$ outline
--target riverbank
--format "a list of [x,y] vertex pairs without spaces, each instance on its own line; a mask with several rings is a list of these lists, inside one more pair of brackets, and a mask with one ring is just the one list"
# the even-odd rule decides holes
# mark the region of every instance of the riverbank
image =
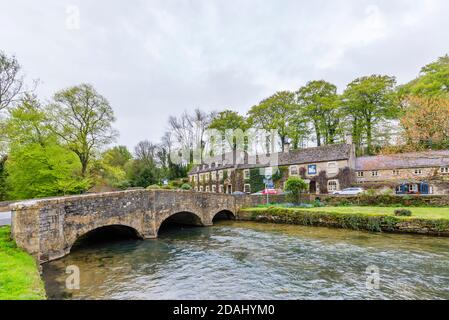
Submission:
[[39,300],[46,299],[46,296],[43,282],[40,277],[38,266],[33,257],[17,247],[14,241],[10,239],[10,226],[4,226],[0,228],[0,300]]
[[287,208],[276,206],[251,208],[242,209],[237,216],[241,220],[301,225],[310,226],[318,226],[372,231],[379,232],[390,232],[420,234],[442,236],[449,236],[449,208],[433,208],[429,207],[421,208],[414,207],[409,209],[413,212],[411,217],[394,216],[394,210],[398,208],[384,207],[327,207],[305,208]]

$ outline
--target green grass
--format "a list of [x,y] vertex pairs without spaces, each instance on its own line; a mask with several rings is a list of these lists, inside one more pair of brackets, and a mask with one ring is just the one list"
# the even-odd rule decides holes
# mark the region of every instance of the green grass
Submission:
[[[283,208],[289,210],[309,212],[313,212],[343,214],[359,214],[370,216],[390,215],[394,215],[394,211],[399,208],[391,207],[365,207],[350,206],[346,207],[326,207],[304,208]],[[412,217],[399,217],[397,218],[409,219],[414,218],[434,220],[437,219],[444,219],[449,220],[449,208],[435,207],[407,207],[412,213]],[[266,207],[259,207],[257,208],[251,208],[248,210],[255,211],[262,211],[266,210]]]
[[34,258],[16,246],[15,242],[10,239],[10,227],[0,227],[0,300],[38,300],[46,298],[44,286],[39,274],[38,266]]

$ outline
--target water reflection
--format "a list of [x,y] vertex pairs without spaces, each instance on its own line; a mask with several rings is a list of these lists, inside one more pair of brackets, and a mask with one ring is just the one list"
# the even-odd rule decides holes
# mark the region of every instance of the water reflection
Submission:
[[[449,299],[449,239],[406,235],[372,233],[333,229],[227,221],[208,228],[181,228],[164,230],[158,239],[142,241],[134,240],[95,245],[79,249],[62,259],[44,265],[44,277],[49,298],[96,299],[412,299]],[[80,291],[65,290],[65,268],[69,265],[77,265],[81,272]],[[380,290],[370,290],[366,288],[366,267],[376,265],[380,270]]]

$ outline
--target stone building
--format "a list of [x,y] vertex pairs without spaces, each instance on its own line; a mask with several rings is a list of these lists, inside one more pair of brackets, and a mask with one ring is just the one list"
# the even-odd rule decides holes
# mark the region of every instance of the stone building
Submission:
[[[309,193],[324,194],[329,193],[353,186],[360,186],[366,189],[388,189],[397,194],[449,194],[449,150],[420,152],[364,157],[355,157],[355,147],[351,144],[337,144],[291,151],[286,146],[285,151],[266,156],[249,156],[242,152],[229,153],[209,159],[202,164],[195,167],[189,172],[189,179],[195,191],[202,192],[227,193],[239,192],[250,193],[257,193],[265,188],[265,174],[268,167],[272,172],[272,178],[269,182],[273,187],[282,191],[285,181],[291,176],[299,176],[309,183]],[[268,157],[275,160],[276,165],[266,166],[264,161]]]
[[[351,168],[355,168],[355,153],[353,145],[347,144],[339,144],[291,151],[286,145],[285,151],[269,155],[257,156],[249,156],[242,152],[229,153],[210,159],[202,164],[195,167],[189,174],[189,179],[195,191],[204,192],[232,193],[236,191],[248,193],[257,193],[265,188],[265,174],[269,167],[272,173],[271,183],[275,189],[282,189],[286,180],[290,176],[300,176],[308,182],[311,193],[325,193],[335,191],[341,188],[350,186],[354,181],[355,174]],[[266,159],[274,160],[268,166],[263,164]]]
[[356,158],[356,168],[357,183],[367,188],[376,188],[391,189],[397,194],[449,194],[449,150],[442,151],[432,151],[385,155],[366,157],[360,157]]

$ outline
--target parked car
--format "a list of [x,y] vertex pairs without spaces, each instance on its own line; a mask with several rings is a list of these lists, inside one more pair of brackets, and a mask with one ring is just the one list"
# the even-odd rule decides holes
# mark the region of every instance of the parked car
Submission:
[[233,195],[246,195],[247,193],[239,191],[236,191],[231,194]]
[[339,191],[335,191],[331,194],[338,195],[358,195],[364,192],[365,190],[362,188],[355,187],[353,188],[347,188]]

